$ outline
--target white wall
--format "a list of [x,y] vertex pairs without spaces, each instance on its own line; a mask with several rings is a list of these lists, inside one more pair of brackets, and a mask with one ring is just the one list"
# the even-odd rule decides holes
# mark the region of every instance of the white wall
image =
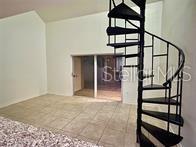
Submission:
[[[2,33],[2,29],[0,29],[0,99],[2,96],[2,89],[3,91],[2,86],[3,86],[2,81],[2,77],[3,79],[2,74],[2,56],[3,58],[2,51],[2,40],[3,36]],[[0,22],[0,28],[2,28],[2,24]]]
[[[56,22],[49,23],[46,25],[47,31],[47,59],[48,81],[48,92],[51,93],[61,95],[72,95],[73,93],[72,70],[72,62],[71,55],[97,54],[106,53],[113,53],[113,49],[106,46],[107,42],[106,27],[107,29],[108,23],[107,12],[103,12],[105,13],[100,13],[72,19],[64,20]],[[158,2],[147,5],[146,24],[146,29],[158,35],[162,34],[161,33],[161,28],[162,6],[162,2]],[[126,98],[130,98],[127,100],[129,103],[131,98],[135,100],[136,97],[134,93],[132,93]],[[133,87],[136,88],[138,87],[133,82]],[[130,93],[130,87],[125,91]]]
[[106,53],[112,53],[112,48],[106,47],[107,41],[107,37],[105,32],[107,23],[106,13],[102,13],[98,14],[92,15],[56,22],[47,24],[47,47],[48,81],[48,92],[50,93],[62,95],[73,95],[73,86],[71,72],[72,74],[72,62],[71,55],[95,54]]
[[29,98],[41,95],[47,93],[46,60],[45,34],[45,24],[35,12],[29,12],[23,14],[3,19],[0,20],[0,25],[1,47],[0,45],[1,54],[0,65],[2,65],[1,71],[2,79],[1,83],[3,86],[1,87],[0,104],[1,107]]
[[195,116],[196,108],[195,106],[196,102],[195,92],[196,82],[196,51],[195,39],[196,37],[196,1],[194,0],[164,0],[163,5],[163,37],[173,42],[184,50],[186,54],[186,65],[191,67],[191,69],[190,70],[186,69],[187,72],[191,73],[192,77],[191,81],[187,82],[186,81],[184,85],[183,96],[183,116],[185,120],[185,124],[183,128],[183,132],[182,136],[184,137],[183,143],[182,143],[184,147],[195,147],[196,145],[196,128],[195,124],[196,120],[196,114]]
[[[161,36],[162,22],[162,1],[154,3],[150,4],[147,4],[146,13],[146,21],[145,23],[146,31],[150,32],[159,36]],[[137,102],[138,90],[137,92],[138,86],[138,81],[137,76],[138,78],[137,69],[138,68],[124,68],[125,72],[125,74],[127,74],[129,75],[124,77],[125,80],[122,85],[123,89],[123,102],[126,103],[136,104]],[[145,52],[144,61],[145,65],[144,66],[145,71],[147,71],[151,70],[152,57],[151,48],[145,48]],[[152,40],[150,36],[146,34],[145,39],[145,45],[151,45]],[[159,52],[160,48],[160,46],[159,42],[155,41],[155,48],[156,52]],[[130,60],[128,60],[127,64],[130,65],[135,65],[137,62],[137,60],[133,61],[132,59]],[[134,50],[134,48],[130,49],[133,50],[129,53],[136,53],[137,49],[137,46]],[[149,83],[149,79],[144,80],[144,84],[148,85]],[[158,60],[156,60],[155,65],[156,68],[159,64]],[[149,97],[149,94],[152,95],[152,93],[148,93],[150,92],[144,94],[146,95],[144,96]],[[156,95],[157,95],[157,93],[153,94]],[[159,83],[155,81],[157,84]]]

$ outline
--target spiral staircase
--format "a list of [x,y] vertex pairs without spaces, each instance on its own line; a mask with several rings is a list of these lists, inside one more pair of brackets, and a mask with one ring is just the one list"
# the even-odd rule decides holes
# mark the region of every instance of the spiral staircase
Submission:
[[[185,56],[183,50],[178,47],[170,42],[149,32],[145,31],[145,16],[146,0],[131,0],[140,8],[140,13],[136,12],[123,1],[117,5],[114,0],[109,0],[109,11],[108,15],[109,19],[109,27],[107,28],[108,40],[108,46],[114,47],[114,53],[116,58],[124,58],[125,60],[124,68],[137,68],[138,74],[138,96],[137,103],[138,101],[137,116],[137,141],[141,147],[156,147],[155,143],[148,137],[150,136],[145,135],[144,130],[146,131],[159,141],[163,146],[168,147],[173,146],[178,144],[182,141],[183,137],[181,135],[181,128],[184,123],[184,121],[181,115],[182,111],[182,98],[183,76],[183,71],[185,60]],[[154,71],[155,65],[154,60],[158,58],[164,58],[165,62],[165,71],[166,75],[163,83],[156,84],[154,79],[155,75]],[[176,52],[177,63],[175,72],[171,75],[169,75],[169,59],[172,55],[170,53],[171,50],[175,50]],[[152,62],[150,62],[151,66],[151,74],[145,74],[144,71],[145,65],[144,61],[146,52],[150,52]],[[164,112],[143,109],[144,104],[163,105],[168,109]],[[144,121],[144,116],[151,117],[160,120],[164,122],[166,127],[164,129],[160,127],[155,124],[149,123]],[[163,96],[161,97],[144,98],[144,91],[150,91],[148,92],[159,91],[163,91]],[[155,40],[159,40],[163,44],[165,45],[165,53],[155,53],[156,49]],[[127,64],[126,59],[133,58],[137,59],[137,63],[133,65]],[[151,44],[146,46],[145,42],[145,36],[151,37]],[[132,49],[133,45],[137,47],[137,53],[128,53],[128,51]],[[117,20],[123,22],[124,26],[117,26]],[[151,80],[150,81],[149,85],[145,85],[143,81],[147,79]],[[174,133],[171,129],[173,125],[177,127],[177,131]],[[128,36],[134,34],[138,37],[136,38],[129,39]],[[117,37],[122,36],[124,37],[123,41],[119,42]],[[119,54],[117,53],[119,49],[123,50],[123,54]],[[174,112],[172,112],[171,107],[174,108]],[[172,86],[175,84],[177,86]]]

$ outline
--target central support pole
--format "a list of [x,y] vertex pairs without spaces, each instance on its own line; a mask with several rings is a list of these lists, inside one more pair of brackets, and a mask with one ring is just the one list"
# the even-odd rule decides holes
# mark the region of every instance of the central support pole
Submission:
[[138,72],[138,101],[137,116],[138,114],[137,121],[137,142],[139,142],[139,136],[141,135],[141,131],[142,115],[142,107],[143,91],[143,78],[144,72],[143,74],[144,66],[144,43],[145,45],[144,39],[145,35],[144,37],[145,29],[145,2],[144,4],[140,9],[140,14],[143,18],[140,22],[140,27],[141,31],[140,36],[140,41],[139,54],[138,63],[139,61]]

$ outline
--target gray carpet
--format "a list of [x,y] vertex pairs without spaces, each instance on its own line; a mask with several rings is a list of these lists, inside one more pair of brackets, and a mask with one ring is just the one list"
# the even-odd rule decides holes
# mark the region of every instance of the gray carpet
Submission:
[[20,122],[14,121],[1,117],[0,118],[0,146],[3,147],[99,147],[96,145],[80,140],[71,138],[67,136],[60,134],[56,134],[46,130],[39,128],[34,127]]

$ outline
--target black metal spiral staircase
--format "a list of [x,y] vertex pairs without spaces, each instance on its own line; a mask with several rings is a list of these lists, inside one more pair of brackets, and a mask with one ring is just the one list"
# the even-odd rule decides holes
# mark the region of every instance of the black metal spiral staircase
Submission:
[[[138,68],[138,93],[137,124],[137,141],[141,147],[154,147],[155,145],[151,139],[144,135],[143,129],[145,130],[155,138],[162,144],[167,147],[173,146],[178,144],[182,141],[183,137],[181,137],[181,128],[184,122],[181,115],[182,107],[182,98],[183,76],[183,71],[185,60],[185,56],[183,50],[171,43],[149,32],[145,31],[145,12],[146,0],[132,0],[140,9],[140,14],[135,11],[128,6],[123,0],[120,4],[116,5],[115,0],[110,0],[108,18],[109,16],[109,27],[107,28],[108,40],[108,46],[114,47],[114,52],[116,57],[125,57],[125,63],[124,68]],[[154,84],[154,62],[155,58],[165,58],[165,71],[166,75],[164,83],[159,84],[161,85]],[[169,59],[170,53],[171,48],[176,50],[178,53],[178,59],[177,68],[175,72],[171,75],[168,74],[169,68]],[[145,52],[149,52],[150,47],[152,54],[152,65],[151,74],[147,75],[144,74],[144,68],[145,64],[144,62]],[[143,109],[143,104],[148,104],[154,104],[163,105],[167,106],[167,112],[153,111]],[[160,127],[143,121],[143,115],[147,116],[152,117],[165,122],[166,128],[164,129]],[[156,98],[144,98],[143,93],[145,91],[153,91],[155,90],[164,91],[164,96]],[[159,40],[161,43],[166,45],[165,53],[155,54],[155,39]],[[127,53],[129,47],[133,47],[134,46],[138,46],[138,51],[132,55]],[[137,64],[133,65],[127,65],[126,60],[130,58],[137,58]],[[151,37],[152,44],[148,45],[145,45],[145,34]],[[171,128],[171,124],[177,126],[178,131],[172,134]],[[131,34],[136,34],[139,38],[130,39],[129,40],[127,36]],[[124,21],[124,27],[117,26],[117,20]],[[118,36],[124,36],[124,42],[118,42],[117,39]],[[124,53],[119,55],[117,52],[119,48],[124,48]],[[144,85],[144,80],[150,78],[150,85]],[[175,108],[175,112],[170,111],[172,106]],[[135,25],[132,21],[134,21],[140,24],[139,26]],[[127,28],[127,24],[131,25],[132,27]],[[174,88],[176,92],[174,94],[173,90]],[[111,41],[111,37],[113,37],[113,41]],[[176,86],[172,86],[175,82]]]

